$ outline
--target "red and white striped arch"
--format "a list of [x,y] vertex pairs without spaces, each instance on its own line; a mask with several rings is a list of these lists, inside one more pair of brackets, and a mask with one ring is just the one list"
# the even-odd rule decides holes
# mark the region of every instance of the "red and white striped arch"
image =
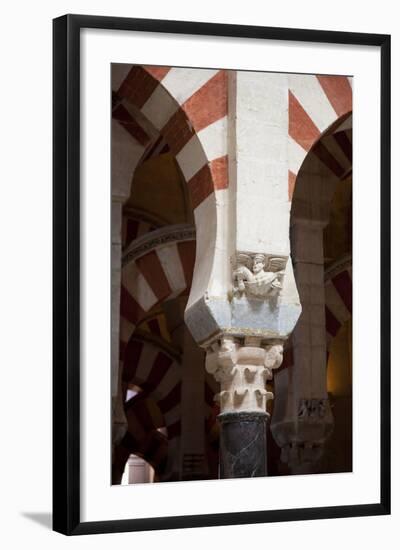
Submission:
[[114,451],[113,470],[113,484],[120,484],[126,464],[130,454],[134,454],[143,458],[154,468],[157,476],[161,479],[171,476],[172,472],[167,472],[168,458],[168,443],[166,437],[156,429],[154,428],[143,437],[139,436],[138,423],[142,430],[141,421],[137,423],[136,418],[142,418],[143,414],[146,414],[147,406],[146,402],[140,399],[132,405],[127,412],[128,422],[128,429],[121,441],[116,447]]
[[167,462],[168,448],[168,444],[166,436],[157,430],[163,426],[162,419],[155,417],[150,399],[145,392],[141,392],[125,403],[125,413],[128,425],[127,431],[130,436],[130,449],[131,453],[141,456],[152,465],[156,472],[163,472]]
[[[338,177],[342,177],[351,166],[351,133],[352,91],[351,78],[342,76],[304,75],[289,75],[288,108],[289,122],[288,126],[289,156],[288,189],[289,200],[291,200],[299,171],[307,155],[310,151]],[[330,135],[321,143],[320,138],[326,134]]]
[[134,337],[129,342],[126,348],[124,366],[122,374],[122,380],[123,388],[127,388],[130,383],[138,386],[145,392],[147,396],[155,401],[164,417],[165,426],[167,430],[169,440],[179,437],[181,430],[181,414],[180,407],[181,385],[181,364],[157,346]]
[[143,220],[143,217],[139,215],[125,214],[122,219],[121,238],[122,249],[126,248],[128,245],[136,239],[160,227],[160,223],[157,226],[155,222],[147,221]]
[[228,188],[227,135],[227,73],[223,70],[143,66],[117,65],[113,68],[113,118],[134,143],[135,155],[130,157],[129,166],[131,174],[141,158],[146,156],[146,151],[154,145],[154,135],[162,135],[171,152],[176,158],[187,184],[194,210],[215,190]]
[[326,330],[327,352],[329,353],[330,346],[334,338],[343,324],[352,318],[352,268],[351,257],[336,264],[327,271],[325,279],[325,302],[326,324]]
[[120,318],[120,360],[123,361],[126,347],[137,325],[151,309],[163,302],[174,298],[190,289],[193,273],[196,247],[194,230],[192,226],[170,226],[154,231],[136,240],[127,249],[123,255],[121,277]]

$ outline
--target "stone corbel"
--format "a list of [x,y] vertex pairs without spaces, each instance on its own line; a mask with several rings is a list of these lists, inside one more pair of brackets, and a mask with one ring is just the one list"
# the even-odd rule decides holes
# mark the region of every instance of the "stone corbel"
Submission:
[[325,443],[332,433],[333,427],[333,417],[328,397],[315,398],[307,397],[298,400],[295,418],[288,419],[272,424],[271,430],[276,442],[281,448],[281,462],[287,464],[292,474],[311,473],[317,473],[319,468],[319,462],[323,455]]
[[238,252],[231,260],[232,268],[233,289],[232,294],[238,297],[245,295],[248,297],[265,299],[278,296],[283,287],[283,280],[288,259],[288,256],[278,256],[269,254],[257,253]]
[[292,474],[300,474],[313,473],[315,466],[322,457],[323,455],[323,445],[319,443],[309,442],[293,442],[283,447],[281,453],[281,461],[287,464]]

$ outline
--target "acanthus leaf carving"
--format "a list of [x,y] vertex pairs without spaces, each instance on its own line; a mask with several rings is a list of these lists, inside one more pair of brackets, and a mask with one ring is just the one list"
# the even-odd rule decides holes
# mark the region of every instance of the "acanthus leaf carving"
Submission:
[[273,394],[267,390],[265,386],[266,380],[272,378],[272,369],[278,368],[282,361],[283,344],[274,341],[270,344],[262,345],[260,340],[257,346],[256,340],[246,339],[243,345],[230,336],[226,336],[221,339],[218,347],[214,346],[208,350],[206,361],[206,370],[212,374],[221,385],[221,390],[215,399],[220,404],[221,412],[259,411],[266,412],[266,402],[273,398]]

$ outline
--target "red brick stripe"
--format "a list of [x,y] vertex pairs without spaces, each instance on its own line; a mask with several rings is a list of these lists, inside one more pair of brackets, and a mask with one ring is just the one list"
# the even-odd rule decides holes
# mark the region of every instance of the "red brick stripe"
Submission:
[[163,415],[173,408],[180,402],[181,396],[181,384],[179,381],[167,395],[158,401],[158,405]]
[[141,387],[145,390],[149,392],[153,391],[159,384],[167,372],[173,362],[173,360],[165,354],[160,351],[157,355],[147,379],[141,383]]
[[325,307],[325,311],[326,327],[327,332],[332,336],[335,336],[340,328],[340,323],[326,305]]
[[161,465],[165,459],[167,454],[167,442],[165,437],[155,429],[151,434],[151,436],[146,438],[146,439],[143,443],[142,449],[145,459],[157,470]]
[[119,360],[122,361],[124,360],[125,353],[127,345],[127,343],[120,340],[119,345]]
[[161,263],[155,251],[153,251],[138,259],[136,263],[138,268],[155,294],[159,301],[164,299],[172,293],[172,291],[165,274]]
[[295,185],[297,175],[295,174],[289,170],[288,173],[288,197],[289,201],[291,201],[293,196]]
[[227,71],[221,70],[208,81],[189,98],[182,106],[193,126],[197,132],[223,117],[227,114]]
[[320,140],[313,148],[313,152],[325,166],[327,166],[337,177],[341,177],[346,170],[329,151]]
[[157,79],[155,78],[141,66],[133,66],[117,92],[119,96],[127,99],[141,109],[143,106],[155,90],[159,84]]
[[159,66],[152,66],[144,65],[143,67],[149,74],[153,76],[156,80],[161,81],[171,69],[171,67]]
[[150,138],[145,131],[136,121],[129,112],[124,106],[120,104],[114,109],[113,114],[113,119],[117,121],[138,143],[145,147],[150,141]]
[[129,383],[133,381],[140,359],[143,347],[143,343],[136,340],[130,340],[126,347],[124,358],[124,365],[123,369],[122,380]]
[[341,76],[327,76],[317,75],[317,78],[328,99],[338,116],[341,116],[352,111],[352,90],[347,77]]
[[224,189],[228,187],[228,156],[226,155],[213,160],[210,163],[211,177],[212,175],[214,189]]
[[352,162],[352,144],[346,132],[342,131],[332,135],[337,143],[349,161],[350,162]]
[[175,437],[179,436],[181,432],[181,421],[179,420],[174,423],[168,426],[167,425],[168,439],[172,439]]
[[320,133],[317,127],[291,91],[289,89],[289,135],[304,149],[308,151],[319,137]]
[[144,316],[145,312],[134,298],[130,294],[123,284],[121,285],[120,310],[121,316],[125,318],[133,324],[137,324],[140,319]]
[[128,458],[130,453],[133,453],[138,450],[139,446],[139,442],[135,437],[133,434],[128,431],[124,436],[120,444],[119,448],[121,451],[121,448],[126,449],[128,452],[125,462]]
[[146,397],[139,394],[132,399],[126,403],[125,409],[130,411],[130,414],[134,414],[143,430],[147,434],[156,428],[154,421],[148,409],[148,405],[146,401]]
[[352,310],[352,282],[349,274],[347,270],[338,274],[334,277],[331,280],[339,295],[346,307],[351,314]]
[[138,232],[139,224],[138,220],[128,219],[126,221],[126,229],[125,246],[127,245],[134,240],[137,236]]
[[209,164],[205,164],[188,182],[188,186],[191,200],[191,204],[194,209],[202,203],[214,190],[214,185],[212,175]]
[[193,128],[188,119],[185,113],[182,109],[178,109],[172,116],[161,131],[162,134],[165,140],[168,144],[172,154],[176,155],[192,137],[195,133]]
[[185,280],[188,288],[190,287],[192,280],[195,261],[196,246],[194,241],[187,241],[178,243],[178,251],[185,277]]
[[157,335],[157,336],[161,337],[161,333],[159,323],[157,319],[152,319],[147,322],[149,328],[152,333]]

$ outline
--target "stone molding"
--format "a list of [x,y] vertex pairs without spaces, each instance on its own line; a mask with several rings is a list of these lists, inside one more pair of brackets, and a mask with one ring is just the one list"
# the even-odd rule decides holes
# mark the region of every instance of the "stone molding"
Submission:
[[271,341],[267,344],[262,344],[261,339],[254,337],[245,337],[243,345],[231,336],[223,336],[221,340],[215,344],[207,351],[206,362],[206,370],[214,376],[221,386],[221,390],[214,399],[220,403],[221,413],[246,411],[251,412],[265,412],[267,401],[273,398],[273,394],[266,390],[266,381],[272,379],[272,371],[281,365],[283,356],[283,346],[281,341]]
[[192,225],[180,224],[178,225],[170,226],[161,228],[146,234],[133,241],[124,252],[122,258],[122,267],[134,260],[144,255],[148,252],[156,249],[166,244],[170,243],[188,241],[192,241],[196,239],[196,230]]
[[282,284],[288,258],[288,256],[279,256],[270,254],[258,253],[238,252],[231,260],[232,267],[233,271],[232,275],[233,283],[233,295],[240,296],[244,294],[248,297],[268,298],[277,296],[282,289]]
[[324,281],[326,282],[332,279],[341,272],[352,269],[352,255],[347,255],[337,261],[327,269],[325,271],[324,277]]

